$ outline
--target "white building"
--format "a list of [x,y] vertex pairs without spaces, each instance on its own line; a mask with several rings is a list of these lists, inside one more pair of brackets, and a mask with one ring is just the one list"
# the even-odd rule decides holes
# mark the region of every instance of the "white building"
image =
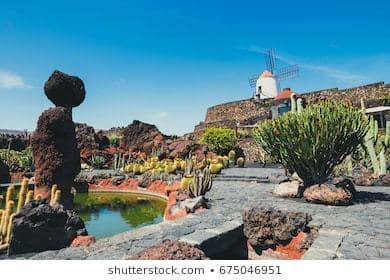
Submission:
[[257,99],[274,98],[277,94],[277,84],[276,80],[271,72],[265,70],[258,78],[256,82],[256,89],[255,98]]

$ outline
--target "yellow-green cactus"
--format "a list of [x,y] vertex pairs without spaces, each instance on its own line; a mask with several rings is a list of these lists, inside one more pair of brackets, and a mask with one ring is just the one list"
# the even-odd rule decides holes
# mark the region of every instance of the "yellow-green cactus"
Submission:
[[213,174],[219,174],[223,168],[223,165],[220,163],[212,163],[212,165],[211,163],[209,167],[210,169],[210,173]]
[[7,228],[5,239],[5,243],[8,244],[10,243],[11,239],[12,230],[13,226],[13,218],[14,218],[16,214],[14,213],[10,215],[8,223]]
[[243,166],[244,168],[245,162],[244,158],[240,157],[237,159],[237,166],[242,168]]
[[4,202],[8,203],[9,200],[10,202],[13,198],[13,196],[15,189],[14,185],[10,185],[7,189],[6,196],[6,201]]
[[194,182],[194,176],[192,175],[186,175],[188,176],[184,176],[181,180],[181,188],[184,189],[189,189],[189,188]]
[[26,195],[28,191],[28,184],[29,180],[25,178],[25,179],[22,180],[21,186],[18,197],[17,212],[17,213],[21,211],[22,207],[24,206]]
[[31,189],[31,191],[28,191],[26,197],[25,202],[24,206],[25,205],[34,199],[34,193]]

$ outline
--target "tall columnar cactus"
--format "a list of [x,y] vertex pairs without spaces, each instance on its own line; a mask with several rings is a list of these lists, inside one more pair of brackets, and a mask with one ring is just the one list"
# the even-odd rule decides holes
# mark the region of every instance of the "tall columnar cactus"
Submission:
[[364,146],[367,152],[375,175],[386,175],[386,159],[385,154],[387,149],[389,149],[389,138],[390,128],[389,130],[390,123],[388,120],[386,123],[386,133],[384,142],[381,151],[377,154],[375,150],[375,144],[379,138],[378,137],[378,123],[371,115],[369,129],[365,137]]
[[230,166],[234,166],[236,163],[236,152],[233,150],[231,150],[228,154],[229,164]]
[[28,186],[29,180],[25,178],[25,179],[22,180],[21,187],[18,196],[17,213],[21,211],[22,208],[25,204],[25,200],[28,190]]
[[25,205],[27,204],[34,199],[34,193],[31,189],[31,191],[28,191],[26,195],[25,204]]
[[308,106],[298,114],[292,113],[280,115],[277,119],[260,122],[258,127],[254,132],[254,137],[257,143],[271,156],[277,161],[285,166],[288,170],[297,172],[298,176],[303,179],[305,186],[322,183],[326,180],[336,166],[342,162],[347,156],[356,151],[357,147],[363,143],[368,127],[368,121],[366,116],[362,114],[360,110],[346,104],[333,101],[328,101],[323,103]]
[[291,94],[290,98],[291,102],[291,112],[295,113],[296,111],[297,113],[297,101],[296,96],[295,94]]
[[297,101],[297,111],[298,113],[302,112],[303,106],[303,102],[302,98],[298,98]]
[[195,169],[195,165],[193,160],[192,157],[192,153],[190,152],[188,156],[185,160],[185,163],[184,176],[193,176],[194,174]]
[[204,196],[207,192],[211,190],[212,184],[212,177],[210,171],[211,170],[207,167],[202,170],[203,171],[199,170],[197,171],[194,179],[194,184],[191,184],[188,189],[191,197],[193,197]]
[[14,185],[9,185],[11,186],[8,186],[6,194],[6,199],[5,203],[7,204],[9,200],[10,201],[13,200],[14,191],[15,189]]

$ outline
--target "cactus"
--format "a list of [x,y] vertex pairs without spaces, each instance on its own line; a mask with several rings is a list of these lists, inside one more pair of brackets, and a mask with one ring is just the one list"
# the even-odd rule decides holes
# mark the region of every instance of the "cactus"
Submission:
[[114,171],[124,170],[122,169],[124,169],[126,160],[125,161],[125,156],[120,153],[116,153],[115,155],[114,153],[113,166]]
[[52,205],[54,205],[54,201],[56,192],[58,190],[58,186],[55,184],[54,184],[51,189],[51,193],[50,200],[49,204]]
[[28,191],[26,197],[25,201],[25,205],[34,199],[34,193],[31,189],[31,191]]
[[240,157],[237,159],[237,163],[238,167],[242,168],[243,166],[244,168],[245,162],[244,158]]
[[390,122],[386,122],[387,127],[386,130],[386,134],[384,144],[384,146],[377,156],[375,149],[375,143],[378,139],[378,123],[371,115],[369,123],[369,129],[365,137],[364,145],[368,154],[375,175],[379,176],[386,174],[386,165],[385,150],[388,149],[389,128]]
[[9,185],[11,186],[8,186],[6,194],[6,198],[5,202],[7,205],[8,201],[11,201],[12,200],[15,188],[14,185]]
[[196,173],[194,180],[194,184],[191,184],[188,189],[191,197],[193,197],[204,196],[207,192],[211,190],[212,184],[212,177],[210,171],[211,170],[207,167],[203,169],[203,171],[198,170]]
[[291,94],[290,98],[291,102],[291,112],[295,113],[296,111],[297,113],[297,103],[296,94]]
[[190,152],[188,156],[185,160],[185,163],[184,176],[193,176],[194,174],[195,169],[194,162],[192,158],[192,153]]
[[224,156],[223,159],[223,164],[224,168],[228,168],[229,166],[229,160],[228,156]]
[[14,218],[16,214],[14,213],[10,215],[7,227],[7,229],[5,237],[5,243],[8,244],[10,243],[11,239],[12,230],[13,226],[13,218]]
[[350,155],[348,156],[347,156],[346,160],[347,168],[347,172],[348,176],[353,176],[353,165],[352,156]]
[[13,205],[14,205],[14,201],[11,200],[7,202],[6,208],[4,213],[3,216],[1,224],[1,229],[0,233],[3,237],[4,238],[6,236],[9,220],[12,213]]
[[297,113],[303,112],[302,111],[303,106],[303,102],[302,98],[298,98],[297,101],[297,110],[296,108]]
[[22,181],[20,190],[18,196],[17,213],[20,212],[25,203],[26,193],[27,195],[28,190],[28,186],[29,180],[27,179],[23,179]]
[[223,168],[223,164],[219,163],[211,163],[209,167],[211,174],[217,174],[221,173],[221,172]]
[[231,150],[228,154],[229,162],[229,166],[234,166],[236,163],[236,154],[234,150]]
[[325,101],[327,102],[308,106],[298,114],[292,113],[284,114],[273,120],[267,120],[259,123],[258,127],[254,132],[254,137],[257,143],[273,158],[279,163],[283,164],[288,169],[296,172],[304,181],[305,186],[324,183],[335,167],[345,160],[346,157],[356,151],[359,145],[363,143],[368,129],[368,121],[366,116],[362,114],[360,110],[343,103],[332,101]]
[[55,204],[59,204],[60,202],[61,196],[61,192],[60,190],[56,190],[54,197],[54,199],[52,201],[51,205],[54,206]]

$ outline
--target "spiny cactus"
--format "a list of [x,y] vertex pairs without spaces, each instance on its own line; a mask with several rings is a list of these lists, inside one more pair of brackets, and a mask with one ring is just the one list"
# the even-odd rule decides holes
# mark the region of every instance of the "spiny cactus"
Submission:
[[233,150],[231,150],[228,154],[229,164],[230,166],[234,166],[236,163],[236,152]]
[[244,158],[240,157],[237,159],[237,166],[242,168],[243,166],[244,168],[245,162]]
[[13,218],[15,217],[16,213],[12,213],[9,218],[5,239],[5,243],[8,244],[10,243],[11,239],[12,230],[13,226]]
[[25,204],[23,205],[25,205],[34,199],[34,193],[31,189],[31,191],[28,191],[26,195]]
[[386,121],[386,133],[384,142],[381,150],[378,155],[375,150],[375,144],[378,139],[378,123],[371,115],[370,119],[368,132],[365,136],[364,146],[366,151],[368,155],[375,175],[386,175],[386,160],[385,153],[386,155],[386,150],[390,149],[389,143],[390,133],[390,121]]
[[61,191],[59,190],[58,189],[55,193],[55,194],[54,198],[52,202],[52,206],[54,206],[56,204],[60,203],[61,195]]
[[8,186],[6,194],[6,199],[5,203],[7,203],[7,202],[12,200],[13,198],[15,188],[14,185],[9,185],[11,186]]
[[25,179],[22,180],[21,187],[18,196],[17,213],[20,212],[25,203],[26,193],[27,195],[28,190],[28,186],[29,180],[25,178]]
[[203,171],[199,170],[195,173],[194,184],[191,184],[188,189],[191,197],[193,197],[204,196],[207,192],[211,190],[212,184],[212,177],[210,171],[211,170],[207,167],[202,170]]
[[188,156],[185,160],[185,165],[184,176],[192,176],[194,175],[195,167],[194,162],[192,158],[192,153],[190,152]]
[[120,153],[119,154],[115,153],[117,154],[114,154],[113,165],[113,169],[116,171],[123,170],[125,166],[126,163],[125,156]]
[[290,113],[284,114],[273,120],[267,120],[259,123],[258,127],[254,132],[254,137],[257,143],[271,156],[278,162],[282,164],[289,170],[297,172],[299,176],[304,180],[305,186],[323,183],[333,171],[334,167],[340,164],[347,156],[356,151],[358,146],[364,142],[364,137],[368,129],[368,121],[366,116],[362,114],[360,110],[343,103],[332,101],[328,101],[320,104],[311,105],[307,107],[299,113]]

